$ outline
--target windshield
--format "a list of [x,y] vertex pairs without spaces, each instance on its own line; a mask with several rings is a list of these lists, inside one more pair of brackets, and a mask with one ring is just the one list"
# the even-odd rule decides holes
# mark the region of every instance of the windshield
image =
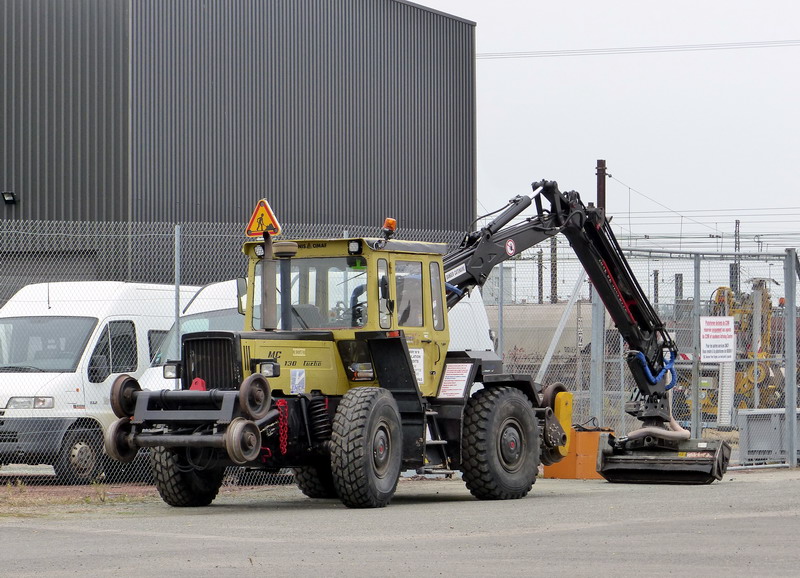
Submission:
[[[183,336],[188,333],[213,330],[242,331],[244,324],[244,316],[235,308],[203,312],[182,316],[180,323],[180,332]],[[180,358],[179,346],[180,340],[176,326],[174,323],[159,346],[151,361],[151,366],[163,365],[169,360],[176,360]]]
[[75,372],[87,342],[98,320],[90,317],[15,317],[13,318],[0,318],[0,372]]
[[[337,329],[361,327],[367,322],[366,262],[363,256],[350,257],[298,258],[292,260],[291,276],[292,328],[297,329]],[[261,261],[256,266],[256,279],[253,314],[253,327],[262,328],[261,320]],[[280,293],[280,271],[277,278],[279,312],[282,297]]]

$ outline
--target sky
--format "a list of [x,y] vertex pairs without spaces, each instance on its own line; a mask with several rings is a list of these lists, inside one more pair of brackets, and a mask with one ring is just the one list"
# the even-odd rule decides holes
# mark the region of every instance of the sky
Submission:
[[621,244],[650,249],[733,251],[738,218],[740,250],[779,253],[800,243],[800,2],[793,0],[673,0],[659,3],[640,0],[562,0],[555,2],[524,0],[415,0],[419,4],[476,22],[477,120],[478,134],[477,153],[479,213],[495,210],[516,194],[529,194],[531,182],[542,179],[557,180],[562,191],[577,190],[584,201],[596,201],[596,160],[606,159],[608,172],[606,208]]

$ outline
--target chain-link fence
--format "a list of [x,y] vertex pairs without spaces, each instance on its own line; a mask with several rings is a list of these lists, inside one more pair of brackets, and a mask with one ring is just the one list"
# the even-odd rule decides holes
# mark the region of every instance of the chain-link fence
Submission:
[[[677,383],[672,390],[673,414],[696,437],[723,438],[733,446],[732,465],[797,464],[790,456],[797,451],[796,402],[796,372],[786,370],[796,365],[797,346],[786,348],[787,327],[796,327],[796,258],[793,251],[782,254],[701,254],[661,251],[625,250],[633,271],[676,343],[680,353],[676,363]],[[574,421],[610,428],[623,435],[637,427],[638,421],[623,410],[636,388],[625,360],[627,347],[596,299],[578,261],[565,241],[554,239],[549,247],[533,249],[495,269],[484,288],[484,298],[507,372],[528,373],[542,383],[562,382],[574,395]],[[727,317],[735,335],[732,361],[712,362],[701,354],[703,328]]]
[[[107,460],[102,451],[102,429],[115,419],[107,399],[112,382],[121,372],[141,377],[153,360],[169,356],[161,353],[178,310],[182,310],[198,287],[244,276],[246,264],[240,248],[244,239],[242,224],[85,223],[0,221],[0,305],[5,305],[0,334],[0,478],[24,477],[27,483],[87,482],[101,479],[147,481],[149,467],[144,454],[127,467]],[[787,464],[796,448],[796,371],[787,371],[787,361],[796,364],[796,347],[785,348],[787,327],[796,328],[795,263],[783,255],[715,255],[632,250],[627,253],[634,273],[677,343],[681,355],[676,364],[678,379],[673,396],[674,416],[696,436],[720,436],[734,445],[734,465]],[[625,433],[638,425],[623,409],[635,388],[625,362],[625,346],[602,309],[593,303],[590,285],[566,241],[557,238],[495,268],[483,290],[485,303],[508,372],[532,374],[540,383],[562,382],[575,394],[575,423],[591,422]],[[736,359],[729,363],[708,363],[699,356],[700,320],[706,317],[731,317],[736,327]],[[283,238],[327,238],[349,236],[377,236],[376,228],[285,224]],[[231,467],[227,478],[230,484],[291,481],[288,471],[268,475]],[[401,230],[398,238],[439,242],[454,246],[461,240],[461,232]],[[240,317],[213,320],[205,328],[234,328]],[[31,306],[50,310],[48,324],[30,317]],[[176,308],[176,278],[186,290]],[[234,290],[221,299],[235,308]],[[117,315],[123,305],[128,315]]]
[[[147,481],[149,473],[146,451],[127,466],[108,460],[102,449],[102,432],[116,419],[109,404],[109,391],[119,374],[131,374],[153,389],[174,386],[162,378],[160,368],[150,368],[151,363],[173,359],[177,349],[169,331],[179,311],[200,316],[205,324],[194,329],[242,329],[244,319],[237,313],[235,282],[228,281],[246,275],[246,262],[241,249],[245,237],[243,224],[193,224],[1,221],[0,226],[0,306],[4,306],[0,327],[0,480],[21,478],[27,483],[89,483],[99,479],[117,481]],[[348,236],[378,236],[378,228],[291,224],[283,226],[283,238],[330,238]],[[291,481],[286,470],[269,475],[230,467],[226,478],[230,484]],[[402,238],[452,244],[460,241],[462,233],[404,230]],[[231,315],[198,313],[225,308]],[[198,289],[212,284],[196,300],[190,300]],[[176,280],[182,288],[180,302],[176,305]]]

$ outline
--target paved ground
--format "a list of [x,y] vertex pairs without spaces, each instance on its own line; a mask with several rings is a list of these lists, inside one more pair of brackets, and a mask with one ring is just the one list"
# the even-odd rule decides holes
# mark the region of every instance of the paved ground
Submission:
[[609,576],[700,575],[797,576],[800,559],[797,544],[800,539],[800,470],[729,471],[723,482],[705,486],[614,485],[601,481],[539,479],[526,499],[502,502],[483,502],[473,499],[459,480],[402,480],[391,506],[377,510],[350,510],[335,501],[309,500],[291,485],[225,490],[210,508],[179,509],[167,507],[149,490],[126,493],[125,487],[86,487],[82,498],[45,498],[32,487],[0,487],[0,573],[15,576],[133,575],[202,576],[407,576],[417,574],[459,576]]

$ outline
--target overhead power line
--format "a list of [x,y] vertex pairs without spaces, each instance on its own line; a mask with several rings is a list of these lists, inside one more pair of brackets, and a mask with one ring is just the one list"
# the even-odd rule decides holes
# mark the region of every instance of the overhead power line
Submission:
[[699,226],[713,230],[715,229],[706,223],[694,219],[674,210],[669,207],[621,181],[610,174],[607,174],[608,178],[613,180],[619,183],[630,191],[635,193],[664,208],[667,211]]
[[776,48],[800,46],[800,40],[779,40],[775,41],[765,41],[701,44],[648,46],[574,49],[570,50],[552,50],[509,52],[489,52],[476,54],[476,58],[488,60],[495,59],[516,59],[591,56],[656,53],[731,50],[753,49],[760,48]]

